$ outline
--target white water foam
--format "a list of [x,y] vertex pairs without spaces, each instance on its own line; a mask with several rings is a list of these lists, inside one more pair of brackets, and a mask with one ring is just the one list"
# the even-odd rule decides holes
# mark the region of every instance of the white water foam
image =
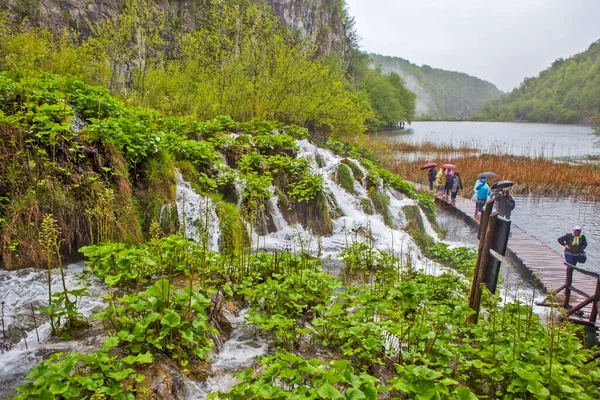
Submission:
[[269,344],[265,338],[255,333],[253,328],[251,328],[245,319],[245,315],[248,309],[243,309],[236,315],[229,313],[225,314],[227,318],[232,325],[232,332],[231,337],[221,348],[218,354],[213,355],[211,364],[212,372],[206,381],[201,382],[189,381],[186,382],[186,398],[191,400],[206,399],[208,394],[219,391],[227,392],[238,382],[233,375],[238,372],[253,366],[258,357],[266,354],[269,348]]
[[208,246],[210,250],[218,251],[221,233],[219,221],[213,201],[208,197],[200,195],[192,188],[190,183],[184,180],[180,172],[176,171],[177,184],[176,185],[176,201],[180,222],[185,228],[185,236],[190,239],[199,242],[202,240],[202,235],[197,225],[206,226]]

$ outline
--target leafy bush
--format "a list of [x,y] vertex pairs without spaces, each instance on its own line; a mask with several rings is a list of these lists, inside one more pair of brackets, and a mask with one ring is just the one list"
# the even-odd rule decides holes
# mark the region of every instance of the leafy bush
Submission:
[[181,290],[175,288],[167,279],[161,279],[145,291],[135,295],[126,295],[122,298],[117,299],[109,297],[109,306],[95,316],[104,321],[108,330],[116,335],[135,355],[149,348],[155,348],[165,353],[177,361],[181,366],[185,367],[193,356],[203,360],[208,360],[207,353],[212,350],[214,344],[208,335],[219,333],[213,328],[209,326],[208,317],[205,311],[212,301],[190,287]]
[[458,247],[450,248],[449,244],[438,242],[426,248],[425,250],[428,256],[442,264],[451,266],[455,268],[460,272],[467,276],[472,276],[474,270],[477,254],[475,250],[465,247]]
[[259,327],[272,333],[276,343],[280,344],[289,350],[297,346],[303,334],[311,333],[309,329],[297,326],[297,319],[305,320],[311,316],[317,306],[328,304],[333,291],[341,284],[328,274],[310,269],[301,269],[284,275],[275,273],[264,282],[257,284],[252,280],[247,281],[242,292],[253,307],[249,314],[248,321],[257,323]]
[[286,186],[286,191],[289,197],[294,199],[299,202],[306,202],[314,199],[318,194],[323,192],[324,188],[322,175],[309,173],[308,172],[303,175],[301,179],[291,183]]
[[241,372],[235,376],[241,382],[234,386],[230,392],[220,392],[213,394],[211,398],[238,400],[253,398],[284,399],[304,399],[317,398],[321,399],[376,400],[380,391],[377,378],[364,373],[356,375],[349,361],[345,360],[335,360],[328,363],[316,359],[306,360],[294,354],[278,351],[275,355],[262,357],[260,361],[261,369],[258,373],[251,369]]
[[135,386],[146,378],[135,371],[136,364],[148,364],[153,362],[153,356],[148,352],[132,356],[120,357],[111,351],[119,342],[119,338],[112,337],[105,340],[104,348],[96,352],[86,355],[75,353],[56,353],[46,360],[34,366],[25,377],[25,381],[29,382],[17,388],[19,395],[14,399],[54,399],[91,398],[134,399],[137,394],[142,394],[146,391]]

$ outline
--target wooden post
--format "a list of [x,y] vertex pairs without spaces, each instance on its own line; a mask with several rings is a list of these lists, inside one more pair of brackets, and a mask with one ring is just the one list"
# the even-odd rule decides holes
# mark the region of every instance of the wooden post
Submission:
[[477,324],[482,293],[482,287],[481,287],[485,277],[487,263],[490,256],[490,250],[493,240],[497,217],[496,213],[489,216],[489,217],[485,232],[482,232],[483,240],[482,239],[483,245],[481,249],[481,253],[478,255],[479,263],[477,274],[474,274],[474,289],[471,294],[470,299],[473,299],[469,306],[476,312],[469,317],[469,323]]
[[572,285],[574,269],[572,265],[565,263],[566,267],[567,267],[566,272],[566,281],[564,286],[565,292],[565,299],[563,305],[563,309],[568,310],[570,306],[571,289]]
[[595,292],[593,304],[592,302],[592,310],[591,312],[589,321],[595,324],[596,324],[596,321],[598,313],[598,301],[600,301],[600,279],[597,279]]
[[477,282],[477,279],[481,262],[481,258],[483,253],[483,248],[489,217],[493,208],[493,203],[491,202],[486,205],[485,209],[480,221],[480,227],[478,237],[480,239],[476,261],[476,262],[473,274],[473,279],[469,299],[469,304],[471,308],[475,310],[473,303],[473,297],[477,286],[482,282]]

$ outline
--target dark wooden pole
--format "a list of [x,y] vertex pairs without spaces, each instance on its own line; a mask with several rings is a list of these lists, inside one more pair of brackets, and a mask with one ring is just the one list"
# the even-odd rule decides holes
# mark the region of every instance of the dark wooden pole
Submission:
[[567,310],[570,308],[570,304],[571,290],[573,278],[574,269],[572,265],[565,263],[566,267],[566,281],[564,287],[565,293],[565,297],[563,305],[564,309]]
[[493,207],[493,203],[486,204],[485,209],[480,221],[480,227],[478,237],[480,239],[476,261],[474,270],[473,275],[473,279],[470,293],[469,302],[470,307],[475,310],[473,303],[473,297],[477,287],[479,286],[480,282],[477,281],[481,260],[487,227],[488,221],[492,211]]
[[482,284],[484,281],[486,272],[486,268],[490,254],[490,250],[494,237],[494,230],[497,219],[496,213],[489,216],[485,232],[481,232],[484,236],[483,245],[481,249],[481,254],[478,256],[479,260],[479,265],[477,273],[474,279],[475,287],[471,294],[472,303],[470,301],[470,307],[476,312],[469,317],[469,322],[473,324],[477,324],[480,307],[482,292]]

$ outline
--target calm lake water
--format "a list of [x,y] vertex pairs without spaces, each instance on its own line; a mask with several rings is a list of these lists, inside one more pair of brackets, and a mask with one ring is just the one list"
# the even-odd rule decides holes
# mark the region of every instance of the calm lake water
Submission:
[[600,139],[594,135],[590,126],[528,123],[476,122],[455,122],[434,121],[430,122],[413,122],[408,130],[383,132],[379,136],[404,142],[415,143],[432,142],[438,144],[472,147],[488,152],[530,156],[542,156],[550,158],[559,157],[584,157],[590,155],[600,155],[600,147],[595,145]]

